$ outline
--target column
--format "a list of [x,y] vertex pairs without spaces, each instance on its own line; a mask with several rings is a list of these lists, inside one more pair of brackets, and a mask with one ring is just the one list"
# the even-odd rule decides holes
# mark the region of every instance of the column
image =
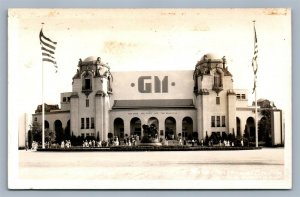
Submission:
[[[74,134],[76,136],[80,136],[80,131],[79,133],[81,126],[80,128],[81,121],[79,115],[79,100],[78,95],[76,96],[72,96],[71,99],[70,118],[71,125],[70,126],[70,132]],[[51,124],[51,128],[52,126],[54,124]],[[50,125],[50,122],[49,123]],[[54,132],[54,129],[53,130]]]
[[237,135],[236,128],[236,94],[234,92],[226,94],[228,95],[227,111],[228,111],[226,119],[227,119],[228,126],[227,126],[229,133],[233,134],[233,130],[235,132],[235,136]]
[[182,119],[184,118],[180,118],[176,117],[175,121],[176,119],[176,130],[175,139],[179,138],[178,137],[178,134],[181,133],[182,135]]
[[100,140],[104,140],[103,131],[103,116],[102,118],[103,111],[102,100],[102,96],[97,94],[96,93],[95,102],[96,113],[95,120],[95,128],[96,132],[99,132],[99,136]]
[[123,119],[124,123],[124,137],[127,133],[128,136],[130,136],[130,122],[131,118],[128,119],[127,117]]

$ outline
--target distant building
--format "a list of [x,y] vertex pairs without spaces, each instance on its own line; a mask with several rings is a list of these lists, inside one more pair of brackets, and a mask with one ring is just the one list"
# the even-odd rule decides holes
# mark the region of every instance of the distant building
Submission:
[[[220,57],[213,54],[207,54],[197,63],[194,70],[172,71],[150,71],[128,72],[111,72],[109,67],[96,57],[89,57],[78,63],[78,68],[73,78],[71,92],[61,93],[61,109],[56,106],[46,106],[45,121],[45,128],[61,132],[67,132],[71,135],[87,137],[93,136],[102,140],[107,140],[109,136],[118,136],[121,140],[127,135],[135,135],[144,136],[142,125],[153,125],[158,131],[159,137],[164,138],[194,138],[203,139],[213,133],[220,136],[231,134],[239,136],[247,135],[254,138],[255,134],[254,107],[248,105],[248,97],[247,90],[238,90],[233,87],[232,75],[228,69],[225,57]],[[275,108],[272,111],[272,145],[284,144],[282,111]],[[33,120],[41,123],[42,119],[40,105],[33,116]],[[263,118],[259,114],[259,120]]]
[[19,116],[19,123],[18,127],[19,131],[17,132],[19,133],[18,140],[18,147],[21,148],[25,148],[26,143],[28,139],[27,138],[28,131],[30,130],[31,118],[32,117],[28,115],[30,114],[24,113]]

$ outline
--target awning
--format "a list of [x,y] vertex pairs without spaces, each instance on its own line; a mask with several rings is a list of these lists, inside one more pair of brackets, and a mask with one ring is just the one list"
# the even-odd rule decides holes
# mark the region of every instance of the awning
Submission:
[[147,100],[115,100],[112,108],[115,109],[129,109],[148,108],[195,108],[194,104],[193,103],[193,99],[151,99]]

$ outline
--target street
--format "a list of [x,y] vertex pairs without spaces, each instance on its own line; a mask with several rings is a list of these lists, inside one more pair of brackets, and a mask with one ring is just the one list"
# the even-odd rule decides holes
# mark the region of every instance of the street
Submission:
[[62,181],[67,180],[73,181],[94,180],[98,181],[113,180],[132,180],[137,181],[158,180],[162,181],[173,180],[183,180],[187,181],[200,180],[243,180],[280,180],[284,179],[284,148],[269,149],[267,148],[259,150],[227,151],[197,151],[175,152],[32,152],[23,150],[19,151],[19,175],[21,180],[40,180],[45,181],[58,180]]

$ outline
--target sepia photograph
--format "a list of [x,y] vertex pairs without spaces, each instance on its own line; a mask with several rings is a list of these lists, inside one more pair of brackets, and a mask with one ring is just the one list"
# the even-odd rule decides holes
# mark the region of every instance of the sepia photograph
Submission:
[[21,9],[13,8],[8,11],[8,189],[292,189],[292,72],[291,8],[249,8],[203,9],[195,8],[165,9]]

